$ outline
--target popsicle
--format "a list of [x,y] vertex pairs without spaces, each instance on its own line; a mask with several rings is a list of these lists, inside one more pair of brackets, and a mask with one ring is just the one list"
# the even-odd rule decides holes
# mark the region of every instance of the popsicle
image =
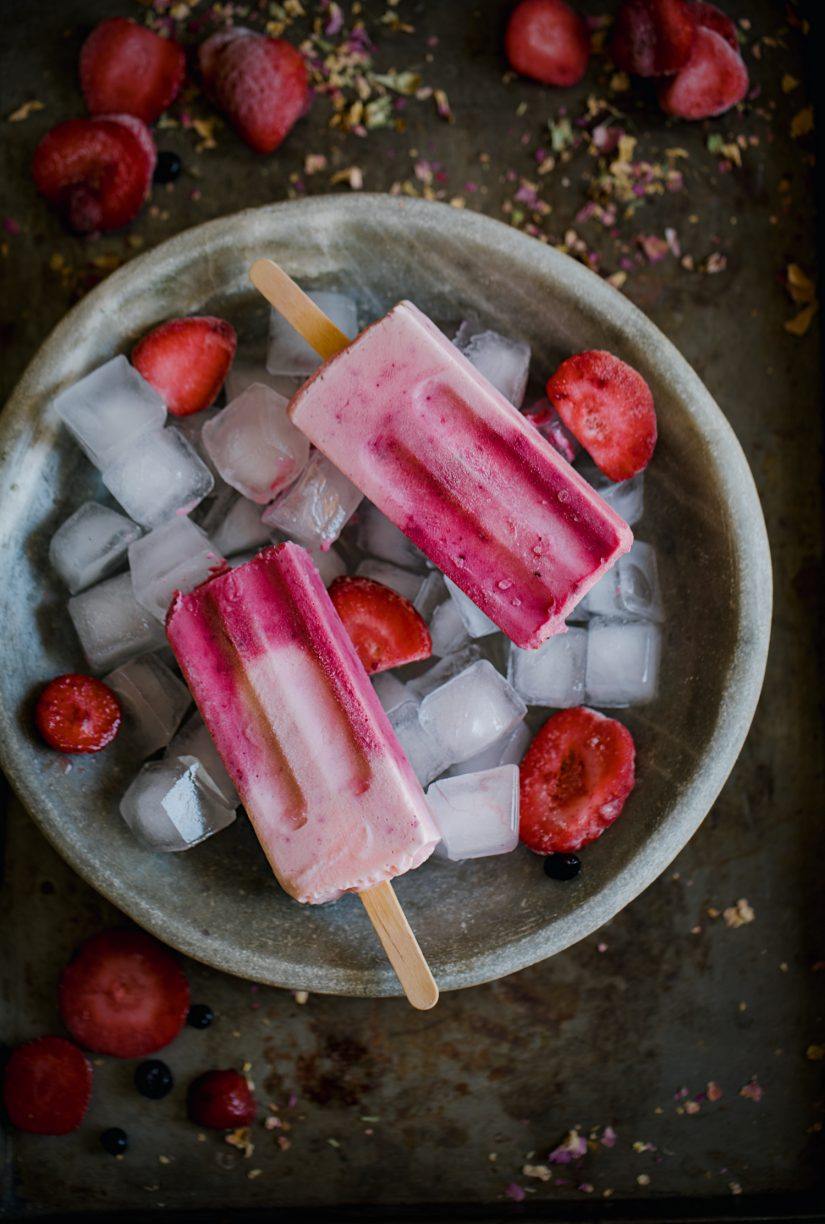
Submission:
[[565,617],[633,541],[631,529],[537,431],[412,303],[404,300],[350,343],[274,262],[259,259],[249,272],[253,283],[327,361],[295,394],[288,409],[292,420],[331,461],[520,647],[534,648],[565,627]]
[[[244,565],[210,579],[189,594],[176,593],[167,615],[167,636],[197,704],[279,882],[294,899],[311,904],[332,901],[346,892],[359,893],[412,1003],[428,1008],[438,999],[435,985],[388,881],[420,865],[440,840],[423,794],[308,552],[291,542],[262,551]],[[401,974],[412,971],[418,978],[412,986]]]

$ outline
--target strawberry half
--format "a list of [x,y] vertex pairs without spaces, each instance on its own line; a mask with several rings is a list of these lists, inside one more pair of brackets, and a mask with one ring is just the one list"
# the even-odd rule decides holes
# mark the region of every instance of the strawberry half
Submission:
[[520,765],[520,839],[531,849],[541,854],[573,852],[595,840],[618,818],[635,782],[635,746],[629,731],[619,722],[585,707],[561,710],[548,720],[533,739]]
[[149,125],[172,103],[179,92],[185,75],[185,55],[182,47],[172,39],[162,37],[127,17],[113,17],[97,25],[84,43],[80,55],[80,73],[81,87],[88,110],[93,115],[120,113],[135,116]]
[[691,7],[697,19],[698,25],[711,30],[723,37],[733,50],[740,54],[740,44],[735,23],[729,16],[714,5],[703,0],[690,0]]
[[42,738],[51,747],[65,753],[92,753],[100,751],[113,741],[121,726],[122,716],[120,705],[114,693],[100,680],[83,674],[67,674],[51,680],[41,692],[35,710],[35,723]]
[[410,602],[393,590],[376,581],[364,577],[340,576],[330,585],[329,594],[367,672],[371,674],[430,657],[432,649],[430,633],[425,622]]
[[161,1049],[175,1038],[185,1023],[189,1005],[189,986],[176,958],[159,943],[141,931],[116,927],[93,936],[82,943],[61,975],[59,990],[59,1010],[64,1023],[74,1039],[89,1050],[122,1058],[141,1057]]
[[628,479],[646,467],[652,456],[657,438],[657,424],[652,393],[643,377],[625,362],[605,351],[589,350],[568,358],[547,382],[546,394],[564,424],[587,451],[604,474],[614,482]]
[[187,1096],[187,1107],[189,1118],[199,1126],[215,1129],[225,1129],[251,1125],[257,1111],[256,1101],[245,1078],[232,1068],[204,1073],[190,1084]]
[[747,93],[749,82],[748,71],[738,51],[733,49],[721,34],[703,26],[698,29],[694,46],[689,62],[676,76],[660,84],[658,91],[659,104],[665,113],[688,120],[698,120],[721,115],[741,101]]
[[45,1036],[26,1043],[14,1049],[5,1067],[3,1086],[3,1101],[11,1123],[20,1130],[41,1135],[62,1135],[75,1130],[81,1123],[89,1105],[92,1087],[92,1069],[85,1055],[71,1042],[61,1037]]
[[270,153],[277,149],[296,122],[307,110],[310,99],[306,64],[300,52],[285,40],[270,38],[243,27],[213,35],[199,48],[199,64],[207,93],[225,114],[241,138],[258,153]]
[[81,234],[119,229],[130,223],[138,213],[149,193],[155,161],[154,142],[147,128],[134,128],[140,121],[128,116],[108,116],[100,118],[69,120],[50,130],[38,144],[33,160],[32,171],[38,191],[61,211],[70,228]]
[[611,48],[612,57],[619,68],[629,73],[643,77],[667,75],[677,72],[688,63],[696,32],[697,18],[688,0],[624,0],[616,17]]
[[510,16],[505,35],[505,52],[510,65],[516,72],[546,84],[557,86],[572,86],[582,79],[586,71],[590,53],[590,36],[587,24],[564,0],[521,0]]
[[234,328],[226,321],[216,317],[203,316],[172,319],[152,330],[138,343],[131,355],[132,363],[145,379],[152,384],[164,400],[170,413],[177,416],[188,416],[211,405],[220,391],[235,355],[237,338]]

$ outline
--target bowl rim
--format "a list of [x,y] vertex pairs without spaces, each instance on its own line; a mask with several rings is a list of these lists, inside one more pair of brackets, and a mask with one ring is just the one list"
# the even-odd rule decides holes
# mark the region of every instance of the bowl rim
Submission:
[[[644,345],[649,368],[670,383],[702,437],[712,436],[720,491],[729,509],[729,534],[740,591],[731,663],[715,726],[704,755],[706,769],[681,790],[667,816],[616,876],[570,914],[548,919],[547,926],[498,949],[453,964],[438,976],[442,990],[464,988],[490,981],[553,956],[603,926],[653,882],[686,845],[711,808],[736,761],[752,721],[762,687],[769,645],[772,601],[772,564],[763,513],[748,461],[728,421],[696,373],[656,325],[622,293],[578,261],[496,219],[441,203],[375,193],[324,195],[296,201],[284,201],[220,217],[180,232],[116,270],[66,314],[42,343],[0,414],[0,513],[10,478],[7,459],[28,419],[41,411],[52,356],[79,325],[102,317],[105,301],[141,276],[151,281],[157,266],[184,265],[216,246],[231,244],[241,226],[276,229],[280,220],[298,212],[307,231],[330,215],[342,219],[420,213],[459,245],[471,241],[478,249],[495,248],[524,257],[565,296],[578,302],[586,298],[590,312],[609,321],[612,333]],[[280,987],[351,996],[380,997],[402,993],[394,979],[377,981],[375,968],[327,968],[314,975],[305,968],[256,953],[240,954],[228,939],[210,938],[207,949],[194,922],[187,930],[138,896],[123,895],[112,871],[77,852],[35,780],[16,713],[0,701],[0,763],[13,789],[50,843],[83,879],[137,923],[187,955],[233,975]]]

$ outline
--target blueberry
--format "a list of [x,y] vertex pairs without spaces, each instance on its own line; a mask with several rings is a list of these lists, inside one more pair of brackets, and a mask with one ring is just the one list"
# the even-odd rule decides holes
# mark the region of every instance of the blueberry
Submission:
[[154,177],[154,181],[161,184],[175,182],[180,175],[182,170],[182,162],[178,154],[170,151],[162,151],[158,153]]
[[581,869],[581,861],[575,854],[550,854],[544,858],[544,872],[550,878],[561,881],[567,881],[576,877]]
[[172,1074],[168,1066],[160,1060],[146,1060],[136,1068],[134,1079],[137,1090],[144,1096],[150,1099],[163,1099],[172,1089],[174,1082]]
[[100,1136],[100,1142],[104,1150],[108,1153],[114,1156],[124,1153],[128,1148],[128,1137],[126,1132],[122,1129],[118,1127],[112,1127],[102,1132]]
[[210,1026],[214,1019],[214,1012],[207,1004],[195,1004],[190,1007],[187,1018],[187,1024],[192,1027],[198,1029],[204,1029]]

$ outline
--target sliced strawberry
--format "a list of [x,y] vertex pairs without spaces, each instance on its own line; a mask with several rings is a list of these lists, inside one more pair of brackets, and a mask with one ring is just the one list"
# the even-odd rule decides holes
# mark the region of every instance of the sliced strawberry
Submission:
[[187,1107],[189,1118],[199,1126],[215,1129],[225,1129],[251,1125],[257,1111],[257,1104],[247,1081],[241,1074],[233,1069],[211,1070],[195,1079],[189,1086],[187,1097]]
[[631,366],[606,351],[588,350],[565,360],[547,383],[547,396],[565,425],[587,451],[604,474],[614,481],[626,480],[646,467],[652,456],[657,438],[657,423],[652,394],[644,378]]
[[736,24],[730,17],[714,5],[703,0],[690,0],[691,6],[700,26],[712,30],[721,36],[739,55],[740,47]]
[[40,694],[35,710],[35,723],[44,741],[51,747],[65,753],[93,753],[102,750],[116,737],[122,722],[121,708],[115,694],[102,681],[90,676],[79,674],[65,674],[50,681]]
[[690,61],[676,76],[659,85],[658,94],[659,104],[665,113],[688,120],[698,120],[721,115],[742,100],[747,93],[749,82],[748,71],[738,51],[734,50],[723,36],[706,27],[699,27]]
[[624,0],[616,17],[611,48],[611,54],[617,66],[627,72],[644,77],[668,75],[678,71],[688,62],[695,37],[697,18],[688,0]]
[[3,1086],[3,1101],[11,1123],[20,1130],[41,1135],[62,1135],[75,1130],[81,1123],[89,1105],[92,1087],[92,1069],[85,1055],[71,1042],[61,1037],[45,1036],[26,1043],[14,1049],[5,1067]]
[[342,576],[334,580],[329,589],[329,594],[367,672],[372,674],[431,656],[432,646],[430,634],[425,622],[410,602],[395,591],[374,580],[363,577]]
[[81,86],[88,110],[93,115],[120,113],[135,116],[149,125],[172,103],[180,90],[185,72],[185,55],[182,47],[172,39],[163,37],[125,17],[113,17],[97,25],[82,46],[80,57]]
[[530,849],[542,854],[573,852],[595,840],[617,819],[635,783],[635,746],[629,731],[619,722],[585,707],[561,710],[548,720],[533,739],[520,765],[520,838]]
[[120,113],[105,116],[108,122],[117,123],[126,128],[134,135],[139,142],[144,152],[146,159],[147,173],[151,181],[158,159],[157,149],[151,132],[144,122],[130,114]]
[[563,0],[521,0],[510,16],[505,36],[505,52],[510,65],[516,72],[549,85],[572,86],[582,79],[586,71],[590,53],[590,35],[586,21]]
[[237,338],[234,328],[225,320],[208,316],[171,319],[146,334],[133,351],[130,359],[143,377],[152,384],[164,400],[170,413],[177,416],[188,416],[211,405],[220,391],[236,352]]
[[39,143],[34,156],[32,170],[36,186],[45,198],[60,209],[69,226],[77,233],[117,230],[131,222],[139,211],[150,189],[154,159],[148,156],[148,148],[155,145],[148,130],[142,130],[139,137],[123,116],[69,120],[50,130]]
[[95,1052],[123,1058],[140,1057],[157,1051],[172,1041],[184,1025],[189,1006],[189,986],[176,958],[159,943],[141,931],[116,927],[91,937],[81,944],[62,974],[59,989],[59,1008],[64,1024],[78,1043]]
[[272,39],[248,29],[237,28],[213,35],[203,43],[199,51],[199,64],[206,90],[245,142],[258,152],[271,153],[280,145],[295,123],[307,110],[310,99],[306,64],[300,52],[284,39]]

